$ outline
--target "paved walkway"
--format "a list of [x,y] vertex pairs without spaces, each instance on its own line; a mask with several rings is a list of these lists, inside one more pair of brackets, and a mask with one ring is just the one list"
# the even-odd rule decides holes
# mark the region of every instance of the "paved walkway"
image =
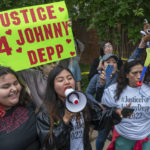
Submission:
[[[95,140],[91,142],[92,148],[92,150],[96,150],[95,143],[96,140]],[[106,140],[105,145],[103,149],[104,150],[106,150],[107,146],[109,145],[110,141]],[[97,135],[97,131],[93,131],[92,137],[96,137]]]

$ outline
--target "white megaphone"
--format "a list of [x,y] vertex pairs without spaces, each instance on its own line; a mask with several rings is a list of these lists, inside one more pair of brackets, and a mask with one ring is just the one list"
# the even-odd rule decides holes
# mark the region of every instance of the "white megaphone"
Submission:
[[67,110],[74,113],[81,112],[85,107],[87,103],[87,99],[85,95],[86,94],[81,93],[83,92],[77,91],[71,88],[67,88],[66,90],[65,88],[65,93],[66,99],[65,103]]

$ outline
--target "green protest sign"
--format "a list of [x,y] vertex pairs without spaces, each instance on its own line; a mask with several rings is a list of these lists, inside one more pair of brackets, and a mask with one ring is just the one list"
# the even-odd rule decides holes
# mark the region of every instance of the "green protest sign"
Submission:
[[40,5],[34,6],[0,12],[0,65],[8,66],[17,71],[49,63],[75,56],[76,54],[73,37],[71,27],[68,26],[68,12],[64,1],[53,3],[44,5]]

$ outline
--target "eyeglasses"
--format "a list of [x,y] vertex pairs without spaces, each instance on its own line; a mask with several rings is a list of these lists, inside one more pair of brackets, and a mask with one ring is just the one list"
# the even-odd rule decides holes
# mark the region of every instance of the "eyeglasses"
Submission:
[[104,48],[112,48],[112,45],[105,45]]

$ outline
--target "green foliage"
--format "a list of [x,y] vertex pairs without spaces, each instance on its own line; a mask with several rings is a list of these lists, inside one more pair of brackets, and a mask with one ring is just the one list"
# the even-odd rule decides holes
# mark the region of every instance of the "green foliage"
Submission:
[[22,7],[35,5],[39,4],[43,4],[44,2],[44,0],[1,0],[0,3],[0,10],[2,11],[15,8],[21,8]]
[[87,87],[89,83],[88,78],[88,73],[90,69],[90,66],[89,65],[81,64],[80,62],[80,67],[82,74],[82,82],[81,83],[82,87],[82,91],[85,92]]
[[[129,40],[129,42],[136,43],[140,37],[139,31],[142,30],[143,26],[143,22],[144,18],[147,18],[150,22],[150,14],[149,16],[150,8],[150,1],[148,0],[94,0],[65,0],[70,15],[73,21],[79,19],[85,20],[83,21],[84,25],[86,25],[88,30],[95,28],[97,29],[98,35],[101,39],[101,40],[108,39],[113,39],[113,42],[114,40],[116,44],[119,44],[120,38],[121,35],[119,30],[118,25],[120,25],[123,32],[125,33]],[[52,3],[50,2],[62,1],[60,0],[0,0],[0,9],[1,11],[15,8],[18,8],[26,6],[30,6],[39,4]]]
[[[133,44],[137,43],[137,42],[141,36],[140,36],[139,32],[141,29],[142,31],[144,18],[147,18],[150,22],[150,17],[149,13],[150,9],[150,1],[146,0],[144,2],[141,0],[91,0],[85,1],[87,0],[75,0],[71,2],[73,3],[69,5],[68,6],[69,11],[71,14],[72,18],[76,19],[80,18],[85,20],[84,24],[88,25],[88,30],[93,29],[91,28],[96,28],[98,32],[98,36],[103,40],[108,39],[113,39],[113,42],[114,40],[116,44],[119,44],[121,34],[119,30],[118,25],[119,23],[121,26],[121,28],[131,43]],[[78,11],[73,9],[72,9],[75,5],[78,9]],[[66,4],[67,3],[71,0],[66,0]]]

